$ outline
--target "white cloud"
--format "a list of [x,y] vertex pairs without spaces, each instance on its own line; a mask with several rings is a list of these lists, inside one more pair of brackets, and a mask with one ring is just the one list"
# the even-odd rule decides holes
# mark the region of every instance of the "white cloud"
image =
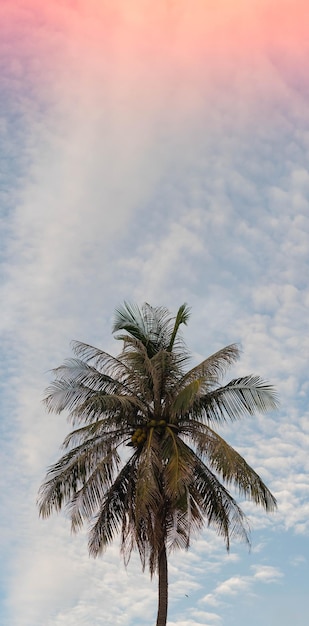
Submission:
[[255,587],[257,582],[268,584],[278,583],[282,579],[284,575],[278,567],[261,564],[251,565],[251,569],[254,573],[253,575],[239,576],[233,576],[217,584],[214,588],[212,592],[204,596],[200,601],[201,603],[218,608],[224,603],[230,603],[235,596],[244,595],[248,598],[254,594]]
[[203,624],[206,625],[216,625],[220,626],[222,624],[222,620],[220,616],[215,613],[203,611],[193,611],[193,616],[198,619],[200,619]]
[[301,555],[295,555],[290,561],[290,562],[293,567],[298,567],[306,564],[307,562],[307,558],[303,555],[299,554]]
[[277,568],[273,566],[263,565],[255,565],[251,567],[254,572],[254,579],[267,584],[280,581],[279,580],[283,577],[283,573]]
[[230,578],[219,584],[216,588],[216,594],[221,595],[235,595],[239,593],[249,589],[250,585],[250,580],[243,577],[235,576]]

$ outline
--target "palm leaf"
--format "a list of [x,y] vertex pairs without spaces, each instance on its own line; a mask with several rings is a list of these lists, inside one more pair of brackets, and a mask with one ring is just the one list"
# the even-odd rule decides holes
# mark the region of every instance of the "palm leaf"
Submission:
[[71,499],[68,508],[70,514],[72,531],[77,532],[86,520],[90,521],[100,508],[102,500],[105,495],[106,489],[113,484],[114,473],[118,469],[120,462],[120,458],[117,449],[113,448],[100,462],[96,464],[94,470],[79,490],[74,495]]
[[132,514],[133,501],[135,489],[136,465],[138,455],[134,454],[124,466],[105,495],[101,503],[100,509],[90,530],[88,547],[90,555],[95,557],[102,553],[108,544],[112,542],[114,538],[119,532],[126,516]]
[[110,414],[121,413],[123,417],[132,415],[132,413],[136,414],[137,411],[146,413],[147,409],[140,399],[132,394],[128,395],[117,394],[116,392],[110,394],[102,390],[98,391],[73,380],[70,381],[62,380],[55,380],[46,390],[46,396],[44,401],[49,412],[59,413],[65,410],[69,411],[68,417],[74,424],[98,419],[103,414]]
[[218,351],[188,371],[179,382],[180,387],[196,380],[204,379],[206,388],[210,389],[219,384],[222,377],[225,373],[228,367],[239,358],[239,347],[235,344],[231,344]]
[[161,501],[162,495],[160,489],[160,473],[162,470],[162,465],[160,457],[159,441],[153,427],[149,433],[147,442],[141,450],[139,455],[136,479],[135,499],[136,517],[136,521],[148,516],[148,509],[155,509],[157,504]]
[[195,379],[180,390],[180,391],[172,403],[170,409],[172,415],[176,414],[177,415],[184,413],[185,415],[190,409],[198,397],[199,399],[201,389],[203,389],[204,381],[203,379]]
[[248,376],[233,380],[223,387],[214,390],[198,399],[192,410],[192,414],[195,413],[205,417],[208,422],[226,422],[228,419],[234,421],[246,415],[252,415],[257,412],[265,412],[273,410],[278,407],[278,401],[276,393],[272,386],[258,376]]
[[187,446],[173,430],[173,429],[167,426],[166,434],[162,442],[162,455],[164,467],[163,476],[166,494],[167,498],[174,502],[178,501],[181,496],[186,492],[187,485],[191,482],[194,470],[191,463],[192,457]]
[[230,547],[230,542],[233,537],[239,538],[243,541],[250,543],[249,536],[249,525],[242,511],[227,489],[223,486],[215,475],[201,460],[197,458],[195,468],[195,479],[191,489],[192,494],[209,526],[215,529],[217,533],[223,537],[228,551]]
[[81,445],[90,440],[95,441],[96,438],[101,438],[102,442],[109,447],[118,445],[120,441],[124,441],[126,437],[131,430],[128,426],[128,424],[123,424],[118,429],[111,425],[110,422],[105,419],[97,420],[80,428],[76,429],[67,435],[63,441],[62,448],[67,449]]
[[38,502],[40,515],[47,518],[53,510],[59,512],[64,504],[68,504],[75,496],[78,490],[86,483],[94,468],[100,465],[105,467],[105,481],[106,485],[112,483],[114,472],[119,461],[119,457],[117,451],[111,449],[101,437],[97,437],[84,443],[65,454],[53,465],[49,468],[46,479],[40,488]]
[[87,364],[91,362],[94,367],[105,372],[105,374],[109,375],[120,382],[127,374],[125,364],[120,360],[106,352],[86,343],[75,340],[71,342],[72,348],[77,357]]
[[240,454],[212,429],[196,423],[187,428],[195,444],[198,456],[206,459],[210,465],[223,480],[225,484],[236,486],[240,494],[245,497],[264,507],[266,511],[273,511],[276,507],[276,500],[259,476]]
[[178,331],[181,324],[187,325],[190,315],[190,309],[186,303],[185,303],[179,307],[175,320],[174,326],[172,331],[171,336],[167,349],[170,353],[171,352],[174,346]]
[[[166,344],[168,329],[170,321],[169,313],[167,309],[163,307],[152,307],[146,303],[141,311],[137,305],[134,305],[125,302],[123,306],[116,309],[115,318],[113,328],[113,333],[123,329],[130,335],[142,343],[146,349],[147,353],[150,358],[157,353],[160,348],[165,348]],[[115,339],[126,340],[126,335],[118,335]]]

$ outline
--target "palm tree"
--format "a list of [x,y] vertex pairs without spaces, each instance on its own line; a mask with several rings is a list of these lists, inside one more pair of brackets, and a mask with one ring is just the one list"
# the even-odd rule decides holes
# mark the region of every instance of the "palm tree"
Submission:
[[190,356],[179,331],[181,325],[187,325],[190,310],[184,303],[173,318],[167,309],[146,304],[141,308],[126,303],[116,311],[113,332],[122,331],[116,338],[124,343],[118,358],[92,346],[78,342],[72,343],[75,356],[53,371],[56,379],[47,390],[45,401],[48,411],[58,413],[67,410],[74,429],[63,442],[64,454],[50,469],[39,493],[39,514],[44,518],[66,506],[70,516],[73,531],[78,531],[85,522],[89,523],[89,553],[96,558],[120,532],[122,552],[126,565],[133,549],[138,549],[144,569],[147,563],[151,575],[158,573],[158,609],[156,626],[165,626],[167,618],[168,588],[167,553],[174,548],[188,548],[191,536],[206,524],[222,536],[228,549],[234,535],[249,542],[249,532],[245,516],[229,490],[232,485],[244,497],[270,511],[276,507],[276,500],[258,475],[247,463],[212,427],[230,420],[235,420],[258,411],[263,412],[276,408],[277,400],[273,388],[257,376],[242,376],[220,387],[220,381],[225,371],[239,356],[239,348],[233,344],[222,349],[191,369],[187,367]]

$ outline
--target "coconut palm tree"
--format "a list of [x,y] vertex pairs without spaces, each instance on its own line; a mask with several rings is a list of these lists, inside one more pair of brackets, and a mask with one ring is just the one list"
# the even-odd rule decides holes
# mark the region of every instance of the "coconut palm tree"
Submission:
[[188,548],[192,536],[206,525],[215,529],[224,539],[228,550],[234,535],[249,542],[249,532],[245,516],[229,490],[231,486],[246,498],[270,511],[276,507],[276,500],[258,475],[247,463],[213,428],[227,421],[277,408],[277,400],[273,388],[256,375],[237,378],[220,387],[220,382],[225,371],[240,355],[237,345],[229,345],[192,368],[187,367],[190,356],[180,333],[180,326],[188,323],[189,309],[184,303],[173,318],[167,309],[146,304],[141,308],[126,303],[116,311],[113,332],[122,332],[115,337],[124,343],[118,358],[85,343],[73,342],[75,356],[54,371],[54,380],[48,389],[45,401],[48,411],[58,413],[67,410],[74,429],[63,442],[64,454],[50,469],[39,493],[39,514],[44,518],[66,506],[70,516],[73,531],[78,531],[85,522],[89,524],[89,552],[93,557],[99,556],[120,532],[121,550],[127,564],[133,549],[139,550],[143,568],[148,564],[151,575],[158,573],[158,609],[156,626],[166,626],[168,591],[167,554],[174,548]]

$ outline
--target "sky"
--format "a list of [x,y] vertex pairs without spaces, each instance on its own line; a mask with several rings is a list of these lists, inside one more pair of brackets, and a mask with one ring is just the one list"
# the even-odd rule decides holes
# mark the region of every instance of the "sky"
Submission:
[[136,554],[125,569],[116,540],[103,557],[94,561],[88,556],[86,532],[73,537],[64,514],[42,521],[38,516],[35,498],[48,466],[60,456],[60,446],[69,428],[64,416],[47,415],[41,402],[51,378],[50,370],[71,355],[70,340],[78,339],[116,354],[120,350],[111,333],[114,309],[125,300],[165,306],[175,313],[183,301],[191,305],[191,319],[184,336],[196,363],[227,344],[238,342],[243,353],[226,378],[255,373],[275,384],[281,402],[277,412],[245,419],[224,428],[223,434],[257,471],[278,499],[278,511],[269,515],[245,502],[241,504],[250,522],[252,547],[234,543],[229,554],[216,534],[205,529],[188,550],[170,555],[170,596],[168,626],[308,626],[309,499],[308,340],[309,270],[309,106],[307,0],[53,0],[2,0],[0,7],[0,233],[0,330],[1,520],[0,621],[3,626],[139,626],[155,623],[157,582],[143,572]]

